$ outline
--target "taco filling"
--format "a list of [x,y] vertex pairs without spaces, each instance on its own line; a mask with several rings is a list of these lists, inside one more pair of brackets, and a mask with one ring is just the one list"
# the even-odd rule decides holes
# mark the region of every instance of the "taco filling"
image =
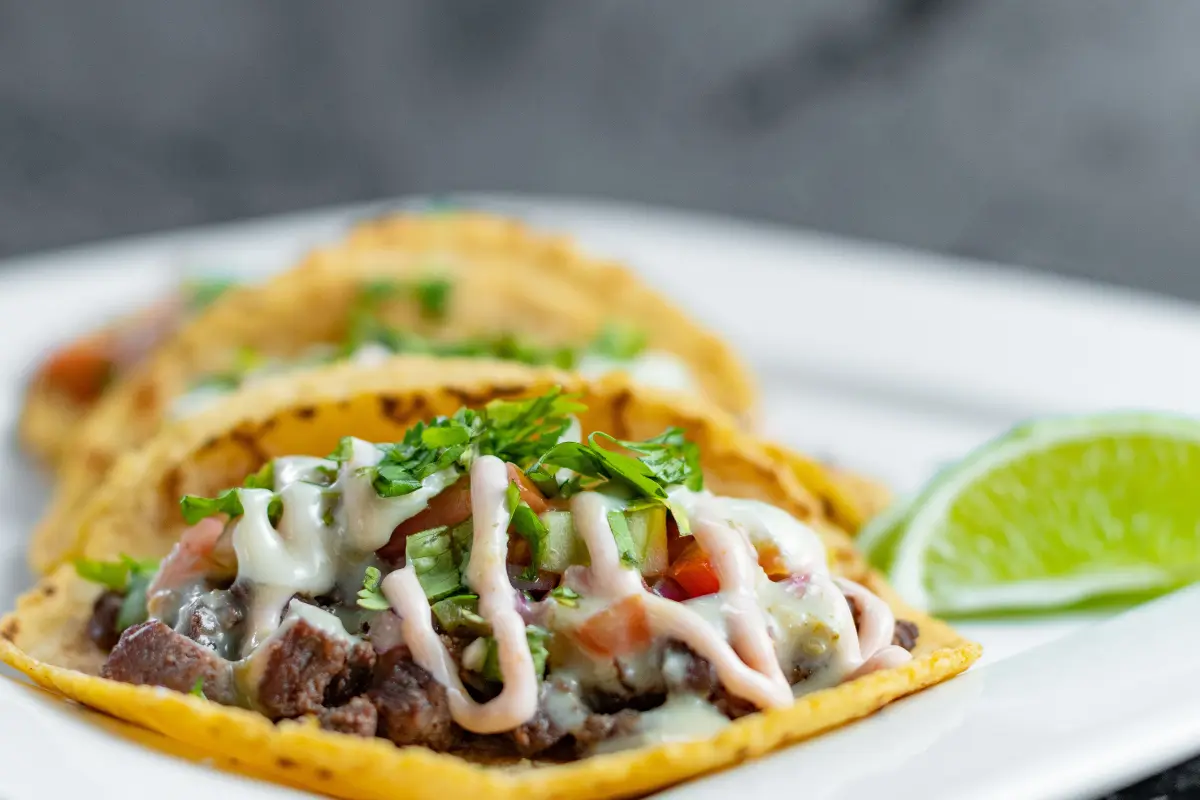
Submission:
[[800,695],[907,662],[918,634],[915,624],[896,620],[888,604],[861,585],[831,575],[820,536],[785,511],[761,502],[713,495],[704,489],[698,449],[675,427],[648,441],[622,441],[598,432],[581,441],[577,401],[556,391],[527,401],[494,401],[478,412],[466,409],[410,428],[400,442],[377,444],[346,437],[330,457],[280,457],[216,498],[185,496],[180,503],[189,528],[162,563],[80,561],[79,574],[110,587],[95,603],[88,635],[108,653],[101,675],[115,681],[158,686],[257,711],[273,720],[314,715],[326,729],[439,750],[569,759],[601,751],[708,736],[741,715],[789,705]]
[[188,318],[209,305],[232,284],[229,280],[206,277],[185,282],[176,293],[129,317],[118,321],[110,326],[77,339],[52,352],[39,367],[34,377],[35,383],[81,406],[94,404],[110,384],[143,359]]
[[375,365],[394,355],[406,354],[453,358],[486,358],[573,370],[586,377],[597,377],[614,372],[627,372],[635,382],[647,386],[693,392],[700,386],[683,360],[670,353],[649,349],[644,333],[629,325],[610,321],[591,341],[579,346],[546,346],[511,333],[450,339],[433,338],[388,324],[382,318],[383,305],[396,297],[407,297],[417,301],[421,318],[429,323],[444,319],[453,297],[453,285],[448,279],[434,275],[413,281],[378,281],[362,285],[351,311],[345,336],[340,343],[321,343],[290,359],[269,358],[247,347],[235,353],[230,369],[201,378],[171,406],[171,417],[178,419],[198,413],[250,383],[273,376],[340,361]]

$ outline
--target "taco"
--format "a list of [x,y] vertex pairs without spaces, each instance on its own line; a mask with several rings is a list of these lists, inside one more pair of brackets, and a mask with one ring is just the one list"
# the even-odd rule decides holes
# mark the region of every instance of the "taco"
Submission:
[[78,427],[109,387],[118,381],[191,316],[209,304],[231,284],[225,279],[206,278],[184,281],[175,292],[149,307],[120,318],[98,330],[89,332],[54,350],[36,367],[28,385],[18,424],[18,436],[23,447],[44,463],[54,466],[58,464],[69,445],[75,441]]
[[166,421],[183,419],[247,385],[286,372],[340,360],[371,362],[395,353],[498,359],[568,368],[590,375],[623,370],[640,382],[697,392],[745,419],[751,414],[755,396],[746,370],[725,343],[621,267],[587,258],[562,239],[536,235],[514,221],[489,216],[466,213],[398,218],[386,243],[363,241],[352,235],[344,244],[316,251],[301,265],[260,285],[232,288],[152,353],[137,369],[107,391],[73,441],[52,506],[30,545],[29,559],[36,572],[46,572],[58,562],[75,513],[120,453],[145,441]]
[[864,563],[793,472],[724,415],[688,398],[636,388],[619,376],[593,382],[556,371],[501,364],[401,359],[369,371],[344,365],[262,385],[158,437],[120,461],[84,513],[77,560],[43,579],[0,624],[0,658],[50,689],[286,783],[341,797],[616,797],[642,793],[761,754],[844,723],[964,670],[980,651],[943,624],[905,607]]

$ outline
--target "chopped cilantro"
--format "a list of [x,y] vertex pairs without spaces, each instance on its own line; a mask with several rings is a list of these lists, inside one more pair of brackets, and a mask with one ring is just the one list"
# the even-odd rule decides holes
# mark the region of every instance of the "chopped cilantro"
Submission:
[[349,461],[352,455],[353,447],[353,437],[348,436],[340,438],[338,446],[335,449],[326,459],[339,464]]
[[203,690],[204,682],[204,678],[199,676],[189,692],[190,695],[198,697],[202,699],[207,699]]
[[523,467],[530,464],[555,443],[571,426],[572,416],[586,409],[576,396],[562,394],[562,389],[557,387],[546,394],[529,399],[516,401],[494,400],[487,404],[483,413],[485,421],[484,429],[480,442],[480,454],[490,454]]
[[549,593],[549,597],[565,607],[573,608],[577,606],[581,595],[563,584],[554,589]]
[[113,591],[126,592],[130,581],[134,576],[155,574],[160,563],[156,560],[137,560],[122,554],[117,561],[104,561],[88,559],[79,559],[74,562],[76,573],[87,581],[100,584]]
[[615,360],[628,361],[636,357],[645,350],[647,343],[645,334],[638,329],[627,324],[616,322],[609,322],[602,329],[600,333],[588,348],[589,352]]
[[[244,512],[238,488],[224,490],[212,498],[193,495],[184,495],[179,502],[184,521],[190,525],[195,525],[205,518],[223,513],[231,519],[241,516]],[[246,477],[242,488],[272,490],[274,485],[274,462],[269,462],[256,472]],[[276,495],[271,500],[268,506],[268,518],[271,525],[276,525],[282,516],[283,506],[281,498]]]
[[381,578],[381,571],[372,565],[365,570],[362,589],[358,592],[357,606],[369,610],[380,611],[390,609],[390,604],[383,595],[380,588]]
[[[546,476],[551,468],[567,468],[585,477],[621,481],[646,498],[666,501],[665,487],[679,483],[696,492],[704,486],[699,461],[699,451],[695,444],[685,439],[681,428],[671,428],[658,436],[642,442],[624,441],[601,432],[593,432],[586,443],[560,442],[543,454],[526,472],[532,476]],[[632,456],[600,446],[599,440],[605,440],[637,455]]]
[[[366,469],[379,496],[387,497],[403,496],[419,488],[424,480],[435,473],[452,467],[466,469],[476,455],[494,455],[503,460],[522,465],[529,463],[556,441],[571,424],[571,415],[584,408],[575,400],[556,389],[543,396],[517,401],[493,400],[480,411],[464,408],[449,417],[439,417],[429,422],[419,422],[409,429],[400,443],[378,445],[384,456],[377,465]],[[349,455],[349,443],[345,441],[330,458],[344,460]]]
[[[669,428],[660,435],[641,442],[620,440],[602,432],[593,432],[586,443],[560,442],[544,453],[525,473],[544,491],[555,486],[553,471],[564,467],[578,474],[558,489],[560,494],[573,494],[603,481],[618,481],[631,488],[648,501],[665,505],[670,509],[682,534],[691,534],[685,513],[668,499],[666,486],[681,484],[695,492],[703,488],[703,474],[700,466],[698,446],[686,439],[681,428]],[[637,455],[633,456],[600,446],[601,439]],[[589,485],[584,485],[582,478],[592,479]]]

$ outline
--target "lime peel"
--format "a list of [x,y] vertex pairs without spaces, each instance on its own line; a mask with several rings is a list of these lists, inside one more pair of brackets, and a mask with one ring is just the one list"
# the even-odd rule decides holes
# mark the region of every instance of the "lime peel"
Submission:
[[[1200,421],[1180,416],[1141,412],[1047,419],[1025,424],[981,447],[957,465],[941,472],[908,510],[897,510],[873,524],[864,547],[874,563],[887,570],[896,589],[912,603],[942,613],[973,613],[1006,609],[1060,607],[1096,597],[1135,592],[1164,591],[1200,577],[1200,543],[1196,544],[1200,502],[1188,500],[1200,491]],[[1152,508],[1138,508],[1137,499],[1165,497]],[[1171,559],[1163,559],[1163,539],[1169,539]],[[1172,474],[1171,467],[1184,467],[1182,474]],[[1178,510],[1184,518],[1174,519],[1169,513]]]

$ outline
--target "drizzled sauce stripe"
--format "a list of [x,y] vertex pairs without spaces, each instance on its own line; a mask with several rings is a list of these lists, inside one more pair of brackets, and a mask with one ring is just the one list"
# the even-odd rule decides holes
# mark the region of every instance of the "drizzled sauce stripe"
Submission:
[[490,623],[497,645],[503,688],[500,695],[480,705],[467,694],[459,678],[455,663],[433,628],[431,609],[411,565],[388,575],[380,586],[391,607],[401,617],[401,631],[415,661],[447,689],[452,718],[465,729],[482,734],[508,731],[531,719],[537,711],[538,685],[524,623],[516,609],[514,592],[507,574],[507,530],[511,514],[506,505],[508,475],[505,463],[492,455],[476,458],[470,473],[473,520],[473,542],[466,581],[479,596],[480,615]]
[[585,541],[591,561],[589,584],[594,592],[613,602],[631,596],[640,597],[645,606],[650,627],[654,634],[679,639],[712,664],[727,690],[762,707],[777,707],[792,704],[793,697],[787,682],[780,672],[778,682],[748,666],[705,619],[683,604],[656,596],[646,590],[639,574],[634,570],[622,565],[607,518],[608,504],[602,495],[585,491],[572,498],[571,507],[577,530]]

